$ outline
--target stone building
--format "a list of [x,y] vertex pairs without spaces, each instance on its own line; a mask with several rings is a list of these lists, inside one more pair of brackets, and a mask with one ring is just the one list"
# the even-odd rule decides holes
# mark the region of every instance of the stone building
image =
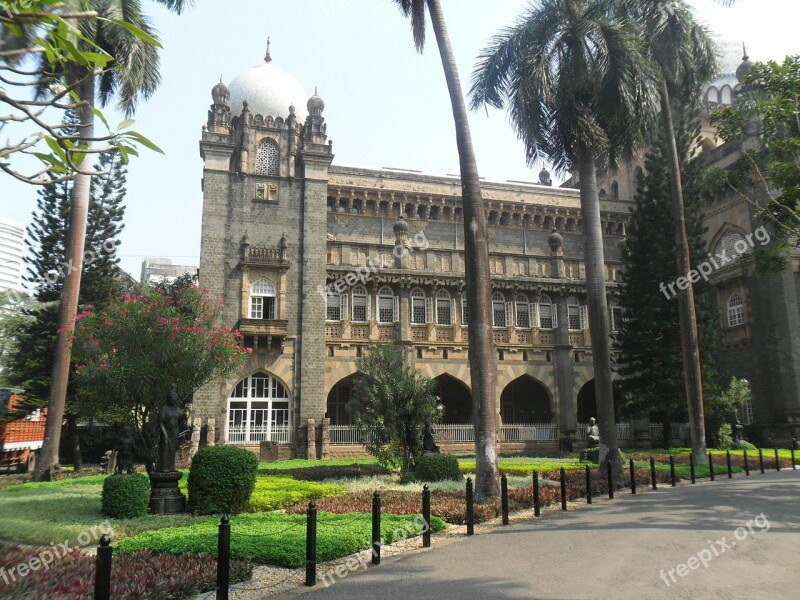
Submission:
[[[707,248],[713,258],[723,254],[729,261],[715,260],[709,278],[713,288],[697,300],[709,304],[717,317],[722,336],[722,344],[717,358],[720,372],[726,384],[732,376],[749,380],[752,393],[738,417],[745,426],[746,438],[758,444],[789,444],[791,438],[800,438],[800,347],[800,254],[795,250],[786,253],[786,265],[782,272],[769,275],[756,274],[752,261],[740,260],[754,248],[770,243],[771,237],[757,216],[758,209],[753,200],[756,190],[746,196],[726,190],[720,190],[707,198],[703,213]],[[705,87],[701,107],[701,146],[706,167],[729,168],[739,157],[737,148],[720,140],[708,119],[712,110],[730,104],[741,90],[743,78],[752,63],[745,50],[741,63],[735,72],[723,73]],[[637,177],[644,164],[642,160],[629,163],[616,172],[598,171],[598,178],[601,194],[612,200],[630,198],[635,194]],[[577,179],[571,179],[568,184],[577,186]]]
[[[282,455],[317,456],[360,450],[345,408],[352,391],[355,362],[370,342],[392,342],[406,345],[418,372],[436,380],[445,410],[445,424],[438,429],[438,443],[472,443],[470,379],[467,355],[467,306],[464,300],[463,230],[459,179],[393,169],[373,170],[336,165],[320,95],[307,97],[296,80],[273,64],[268,52],[264,63],[237,76],[230,85],[216,84],[199,148],[204,164],[200,286],[225,299],[224,322],[240,331],[247,346],[254,349],[241,375],[211,383],[195,395],[193,418],[203,420],[217,433],[218,441],[257,448],[262,441],[278,442]],[[582,438],[582,424],[595,413],[592,365],[587,318],[580,203],[577,190],[552,187],[548,172],[542,171],[539,182],[482,183],[490,231],[494,327],[498,372],[497,388],[504,451],[512,451],[528,444],[556,445]],[[612,301],[620,271],[620,252],[630,201],[608,198],[601,203],[613,331],[622,315]],[[630,425],[620,424],[621,437],[632,437]]]

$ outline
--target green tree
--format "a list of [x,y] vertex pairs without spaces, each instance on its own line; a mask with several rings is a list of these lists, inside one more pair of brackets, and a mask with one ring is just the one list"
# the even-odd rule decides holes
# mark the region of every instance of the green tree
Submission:
[[481,54],[474,73],[471,92],[472,108],[488,105],[500,108],[507,106],[512,124],[524,143],[529,164],[546,157],[560,171],[577,170],[580,180],[581,219],[583,225],[589,320],[601,443],[600,460],[610,457],[616,478],[622,478],[615,427],[609,342],[609,323],[599,198],[595,169],[597,160],[605,156],[613,166],[619,158],[630,158],[641,143],[643,130],[653,112],[653,73],[641,43],[628,25],[613,12],[614,5],[600,0],[540,0],[532,5],[513,27],[501,31]]
[[25,294],[6,291],[0,291],[0,387],[13,387],[7,378],[7,365],[10,356],[15,353],[20,344],[18,331],[31,319],[28,313],[33,304],[32,299]]
[[155,460],[155,441],[152,434],[154,421],[172,383],[177,383],[180,400],[185,408],[196,390],[216,377],[227,375],[240,369],[246,352],[241,349],[238,332],[216,326],[223,307],[219,301],[213,300],[187,280],[179,280],[176,284],[124,294],[104,307],[86,309],[78,315],[74,334],[75,370],[78,390],[93,413],[115,424],[132,426],[137,434],[148,459],[147,468],[151,471]]
[[[120,108],[128,115],[133,114],[139,98],[147,99],[154,93],[160,80],[157,41],[149,21],[143,12],[141,0],[70,0],[67,5],[95,11],[97,18],[79,20],[78,25],[82,38],[90,41],[82,47],[97,47],[112,58],[111,67],[97,74],[93,68],[70,63],[62,76],[64,83],[74,90],[80,103],[77,109],[80,124],[77,146],[84,149],[76,155],[76,173],[72,190],[67,248],[67,263],[77,266],[83,261],[92,174],[88,170],[88,154],[95,138],[96,103],[106,107],[116,96]],[[61,422],[64,412],[71,361],[71,339],[78,307],[82,268],[74,268],[66,276],[60,305],[58,337],[56,348],[45,438],[36,472],[36,479],[47,479],[52,468],[57,464]],[[191,5],[191,0],[158,0],[162,4],[179,13],[186,6]],[[124,147],[118,147],[126,160],[128,152]],[[148,141],[139,138],[140,143],[152,146]]]
[[[681,327],[674,283],[681,274],[674,259],[677,249],[670,181],[665,158],[666,146],[663,136],[659,131],[644,159],[645,172],[639,176],[638,187],[623,254],[625,264],[620,302],[626,313],[635,317],[624,322],[618,340],[621,356],[617,370],[620,375],[624,400],[619,411],[626,416],[639,417],[646,416],[663,424],[663,448],[670,448],[672,423],[683,421],[687,415],[687,405],[683,358],[674,350],[680,345]],[[685,199],[685,220],[693,265],[705,259],[705,249],[702,207],[702,159],[698,156],[699,142],[699,124],[690,111],[683,111],[678,122],[677,141]],[[713,357],[718,341],[718,334],[713,316],[702,302],[698,305],[698,327],[703,369],[703,380],[711,384],[716,376]],[[709,286],[706,282],[693,288],[696,295],[704,293]]]
[[406,348],[393,344],[370,345],[365,353],[357,362],[359,376],[348,408],[357,429],[363,433],[365,448],[384,465],[400,466],[405,473],[413,467],[415,459],[422,455],[424,426],[426,422],[433,424],[438,420],[437,400],[434,393],[436,385],[433,380],[419,376],[408,362]]
[[708,408],[708,420],[709,430],[713,431],[718,440],[723,437],[720,432],[723,428],[727,429],[732,424],[737,422],[737,411],[743,407],[751,392],[749,382],[745,379],[739,379],[733,376],[729,383],[728,387],[711,396]]
[[436,39],[448,89],[453,113],[460,166],[463,211],[466,294],[468,307],[469,341],[469,360],[472,391],[476,452],[476,501],[485,502],[499,495],[499,474],[497,459],[498,412],[496,390],[497,381],[491,311],[491,281],[490,276],[487,225],[478,172],[460,80],[440,0],[394,0],[411,22],[414,41],[419,52],[424,48],[426,26],[425,11],[427,7]]
[[782,64],[774,61],[753,64],[744,78],[743,91],[734,100],[733,105],[720,109],[712,114],[712,123],[717,126],[720,137],[739,151],[739,156],[734,166],[726,169],[715,169],[711,177],[750,202],[756,210],[757,217],[770,225],[783,245],[797,246],[800,238],[800,119],[798,109],[800,102],[800,55],[786,57]]
[[[700,83],[711,78],[716,70],[716,48],[707,29],[696,22],[685,0],[623,0],[622,4],[630,11],[630,21],[638,24],[639,33],[647,46],[649,57],[655,66],[658,77],[656,85],[660,99],[659,114],[665,147],[663,156],[667,164],[672,202],[672,223],[675,231],[678,273],[687,274],[692,268],[691,251],[685,216],[684,197],[673,115],[676,105],[686,104],[698,91]],[[693,453],[696,461],[706,460],[706,446],[703,407],[703,385],[697,317],[692,280],[679,290],[678,298],[681,329],[681,342]]]

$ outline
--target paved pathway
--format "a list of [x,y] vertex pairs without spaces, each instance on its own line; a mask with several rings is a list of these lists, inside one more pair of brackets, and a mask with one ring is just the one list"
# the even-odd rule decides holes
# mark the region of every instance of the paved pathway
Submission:
[[787,599],[800,597],[800,470],[735,478],[649,491],[617,493],[616,500],[597,502],[592,506],[524,522],[435,548],[388,558],[378,568],[358,569],[326,588],[322,582],[302,593],[305,600],[323,599],[486,599],[624,599],[664,598]]

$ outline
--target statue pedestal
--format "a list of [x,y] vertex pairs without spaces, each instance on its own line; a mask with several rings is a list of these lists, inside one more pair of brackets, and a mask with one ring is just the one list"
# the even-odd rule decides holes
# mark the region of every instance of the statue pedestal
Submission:
[[152,514],[166,515],[183,513],[185,511],[186,503],[186,498],[180,491],[178,487],[178,481],[182,478],[182,473],[178,471],[173,471],[169,472],[154,472],[149,475],[151,486],[150,504],[149,511]]

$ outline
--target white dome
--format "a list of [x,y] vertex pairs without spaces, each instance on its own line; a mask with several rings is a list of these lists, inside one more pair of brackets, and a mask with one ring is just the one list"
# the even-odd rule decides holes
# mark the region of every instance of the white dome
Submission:
[[308,96],[302,87],[296,79],[271,63],[265,63],[249,69],[243,72],[233,79],[228,87],[230,92],[230,107],[233,115],[239,115],[242,111],[244,99],[248,101],[251,114],[259,114],[265,117],[270,116],[274,118],[281,117],[285,119],[289,116],[289,107],[293,104],[296,108],[296,116],[299,122],[303,122],[308,114],[306,104]]

